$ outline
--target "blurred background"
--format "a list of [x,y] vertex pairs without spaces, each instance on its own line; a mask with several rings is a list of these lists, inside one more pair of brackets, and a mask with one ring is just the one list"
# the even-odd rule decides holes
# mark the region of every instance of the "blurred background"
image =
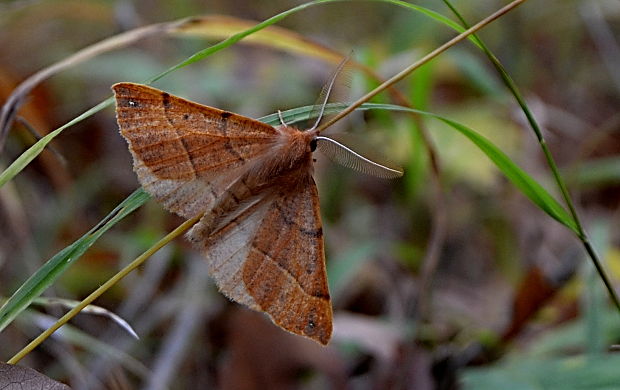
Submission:
[[[20,362],[77,389],[160,389],[209,388],[237,389],[334,388],[377,389],[611,389],[620,384],[620,357],[608,350],[620,340],[620,320],[579,241],[566,229],[530,203],[470,141],[440,122],[389,112],[354,113],[332,130],[351,132],[405,168],[405,177],[389,182],[336,166],[319,154],[316,171],[324,225],[329,282],[335,311],[335,336],[327,348],[274,327],[265,317],[226,300],[209,279],[203,259],[184,239],[176,239],[94,303],[127,320],[141,338],[136,340],[109,317],[84,313]],[[541,126],[586,227],[616,287],[620,272],[618,223],[620,202],[620,3],[613,1],[530,1],[484,29],[480,35],[512,75]],[[64,131],[20,174],[0,190],[0,296],[8,297],[49,258],[84,234],[138,187],[125,141],[120,137],[111,107]],[[14,88],[30,75],[104,39],[137,27],[201,15],[222,15],[258,22],[301,3],[293,1],[164,1],[0,1],[0,102],[4,103]],[[195,101],[256,118],[282,110],[313,104],[336,65],[315,54],[277,48],[275,43],[238,44],[164,77],[153,86]],[[461,43],[396,85],[415,107],[441,114],[482,133],[558,197],[539,145],[524,117],[485,56],[469,42]],[[368,66],[385,79],[454,36],[454,32],[423,15],[392,5],[370,1],[318,5],[284,19],[278,26]],[[122,81],[142,82],[220,39],[188,35],[155,34],[66,69],[35,87],[19,115],[40,134],[48,133],[111,95],[110,85]],[[81,299],[183,221],[151,201],[110,230],[44,294],[50,297]],[[6,361],[66,310],[50,304],[30,309],[0,334],[0,360]],[[3,170],[36,140],[20,120],[12,127],[0,159]],[[505,4],[502,0],[453,1],[472,25]],[[377,85],[377,81],[353,69],[351,79],[337,94],[340,101],[354,100]],[[441,1],[418,1],[423,5],[456,20]],[[422,134],[434,146],[436,160],[433,165]],[[374,101],[395,102],[385,93]]]

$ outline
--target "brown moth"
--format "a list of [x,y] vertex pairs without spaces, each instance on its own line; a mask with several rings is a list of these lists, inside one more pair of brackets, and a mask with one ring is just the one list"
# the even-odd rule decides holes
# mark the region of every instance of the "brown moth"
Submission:
[[[336,155],[335,159],[343,164],[378,176],[393,177],[402,175],[402,171],[384,167],[355,154],[334,140],[319,136],[315,126],[305,132],[284,124],[275,127],[240,115],[195,103],[148,86],[131,83],[117,83],[112,88],[115,94],[117,118],[121,134],[127,141],[134,160],[134,169],[143,188],[168,210],[188,219],[202,215],[201,219],[186,235],[206,257],[211,275],[221,292],[231,299],[255,310],[267,313],[275,324],[292,333],[308,337],[324,345],[330,341],[332,330],[332,310],[326,275],[323,234],[317,189],[313,177],[313,152],[319,144]],[[352,153],[352,160],[341,157]]]

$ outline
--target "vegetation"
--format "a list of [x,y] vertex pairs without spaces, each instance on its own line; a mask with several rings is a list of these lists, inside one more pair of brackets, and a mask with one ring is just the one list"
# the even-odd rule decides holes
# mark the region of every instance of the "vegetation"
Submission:
[[[61,0],[56,2],[11,1],[0,4],[0,101],[4,103],[0,124],[0,295],[6,298],[0,312],[0,360],[25,365],[75,388],[207,388],[343,387],[442,389],[608,389],[620,383],[614,345],[620,337],[620,304],[614,291],[620,273],[617,234],[620,168],[617,16],[620,10],[614,2],[482,2],[427,2],[319,0],[295,5],[288,1],[209,5],[199,1],[115,2]],[[278,109],[287,123],[301,123],[313,114],[312,104],[335,65],[352,50],[349,89],[340,87],[338,102],[354,102],[349,115],[345,104],[329,104],[324,127],[343,117],[324,133],[347,131],[404,167],[405,177],[389,182],[339,167],[317,154],[316,180],[319,188],[327,251],[329,284],[335,311],[335,336],[327,348],[279,330],[259,314],[227,301],[211,283],[200,255],[179,236],[192,225],[165,211],[137,186],[126,144],[117,132],[109,86],[120,81],[144,82],[195,101],[278,124]]]

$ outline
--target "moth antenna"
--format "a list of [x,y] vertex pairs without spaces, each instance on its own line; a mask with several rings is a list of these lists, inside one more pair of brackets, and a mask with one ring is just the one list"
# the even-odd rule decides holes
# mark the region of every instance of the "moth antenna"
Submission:
[[278,116],[282,125],[287,126],[287,125],[284,120],[282,114],[281,110],[277,110],[278,114]]
[[358,171],[363,173],[382,178],[391,179],[403,176],[403,169],[390,162],[384,161],[380,162],[378,158],[369,158],[362,155],[335,139],[323,136],[316,136],[317,148],[326,155],[333,161],[338,163],[344,166]]
[[323,101],[320,104],[320,110],[314,125],[307,131],[311,131],[317,128],[321,120],[324,113],[325,107],[329,98],[331,92],[335,83],[337,77],[344,67],[346,63],[350,58],[352,54],[349,54],[340,62],[333,74],[328,84],[327,85],[327,89],[324,95]]

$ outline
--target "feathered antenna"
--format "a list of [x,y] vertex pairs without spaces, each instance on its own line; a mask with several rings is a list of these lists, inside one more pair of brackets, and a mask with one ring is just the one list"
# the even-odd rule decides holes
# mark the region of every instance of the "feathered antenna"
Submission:
[[330,94],[335,84],[335,82],[338,76],[343,69],[345,65],[349,60],[352,54],[349,54],[341,61],[335,70],[331,77],[329,82],[323,86],[318,99],[319,100],[315,106],[319,106],[319,113],[315,122],[313,126],[306,131],[309,131],[315,130],[318,126],[323,116],[326,104],[327,104]]
[[[364,155],[357,152],[345,144],[347,143],[354,143],[359,145],[361,140],[352,140],[350,134],[348,138],[340,134],[338,137],[334,136],[318,136],[314,139],[319,150],[333,161],[342,165],[360,172],[382,178],[396,178],[403,175],[403,169],[382,156],[378,156],[371,150],[365,151]],[[317,128],[321,120],[331,92],[335,84],[337,78],[344,68],[351,55],[347,55],[339,64],[332,75],[329,82],[323,86],[315,107],[312,113],[318,112],[317,118],[313,126],[306,131],[312,131]]]
[[403,169],[398,166],[384,157],[369,152],[362,155],[343,143],[341,139],[336,139],[332,137],[318,136],[316,138],[318,149],[333,161],[359,172],[382,178],[391,179],[403,176]]

